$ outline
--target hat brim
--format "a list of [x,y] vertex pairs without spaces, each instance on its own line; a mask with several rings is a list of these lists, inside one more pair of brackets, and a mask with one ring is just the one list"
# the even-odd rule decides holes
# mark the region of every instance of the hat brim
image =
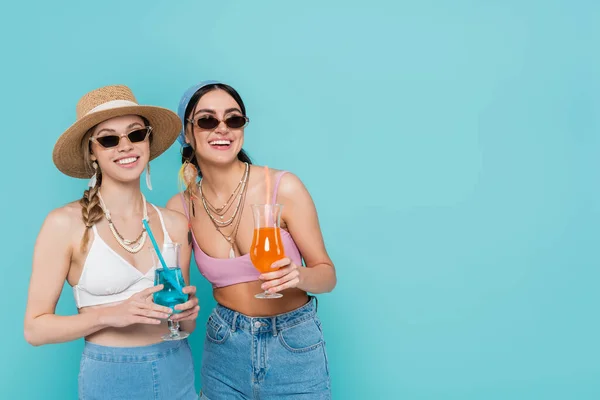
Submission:
[[152,141],[150,147],[150,161],[164,152],[176,141],[181,129],[181,123],[177,114],[165,108],[153,106],[137,105],[116,108],[94,112],[83,117],[66,130],[58,139],[53,149],[53,162],[60,171],[69,176],[77,178],[90,178],[93,172],[90,167],[85,164],[83,150],[82,141],[85,134],[96,125],[111,118],[127,115],[138,115],[147,119],[152,127]]

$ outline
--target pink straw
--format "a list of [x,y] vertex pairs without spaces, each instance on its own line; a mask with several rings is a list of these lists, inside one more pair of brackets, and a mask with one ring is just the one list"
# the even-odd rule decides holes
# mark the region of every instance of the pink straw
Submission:
[[265,170],[266,190],[266,204],[270,204],[270,194],[271,192],[270,185],[271,187],[269,170],[268,166],[265,165]]
[[266,227],[270,227],[269,221],[270,217],[269,206],[267,205],[271,204],[270,199],[270,195],[271,191],[270,186],[271,186],[269,170],[268,166],[265,165],[265,175],[266,197],[266,204],[267,204],[265,212],[265,221]]

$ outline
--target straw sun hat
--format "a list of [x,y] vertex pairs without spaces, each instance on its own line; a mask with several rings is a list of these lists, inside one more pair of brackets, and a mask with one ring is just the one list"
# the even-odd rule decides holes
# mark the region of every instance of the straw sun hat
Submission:
[[54,146],[53,155],[53,161],[57,168],[66,175],[78,178],[90,178],[93,173],[91,166],[86,165],[84,159],[84,145],[82,141],[87,131],[96,125],[111,118],[127,115],[138,115],[147,119],[152,129],[152,142],[150,146],[150,160],[156,158],[170,147],[176,139],[181,129],[181,123],[177,114],[165,108],[138,104],[132,92],[128,87],[120,85],[99,88],[84,95],[76,105],[76,122],[61,135]]

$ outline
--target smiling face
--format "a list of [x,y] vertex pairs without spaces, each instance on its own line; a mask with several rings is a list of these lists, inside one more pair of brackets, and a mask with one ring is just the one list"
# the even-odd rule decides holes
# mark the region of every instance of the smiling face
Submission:
[[[109,178],[115,181],[124,183],[138,180],[149,161],[150,152],[149,139],[149,131],[141,117],[134,115],[128,115],[110,119],[99,124],[92,130],[91,139],[91,152],[90,159],[97,162],[102,172],[103,179]],[[117,136],[120,138],[115,146]]]
[[[192,143],[195,149],[196,157],[202,162],[207,162],[217,164],[225,164],[233,162],[242,148],[244,137],[244,128],[246,120],[241,107],[232,96],[223,90],[217,89],[204,94],[199,100],[187,119],[195,121],[186,125],[186,133],[187,141]],[[210,126],[216,123],[214,127]]]

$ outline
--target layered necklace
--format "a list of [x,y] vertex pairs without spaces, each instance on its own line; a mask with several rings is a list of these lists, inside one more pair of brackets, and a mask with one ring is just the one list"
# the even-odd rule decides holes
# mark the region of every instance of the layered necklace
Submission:
[[[137,253],[142,250],[146,240],[147,233],[145,228],[142,223],[142,231],[138,237],[134,240],[125,239],[118,231],[114,225],[109,211],[99,191],[98,192],[100,202],[100,205],[108,222],[110,230],[112,234],[120,246],[130,253]],[[143,219],[148,220],[147,205],[144,195],[142,193],[143,209]]]
[[[202,187],[202,179],[198,184],[201,201],[206,212],[216,229],[231,246],[229,254],[229,258],[235,258],[235,252],[234,247],[237,233],[243,212],[244,202],[248,186],[249,168],[249,164],[245,162],[245,171],[237,186],[225,204],[220,207],[216,207],[208,201],[203,192]],[[231,209],[234,203],[235,205],[230,217],[225,220],[225,216]],[[225,228],[230,229],[229,235],[224,232]]]

